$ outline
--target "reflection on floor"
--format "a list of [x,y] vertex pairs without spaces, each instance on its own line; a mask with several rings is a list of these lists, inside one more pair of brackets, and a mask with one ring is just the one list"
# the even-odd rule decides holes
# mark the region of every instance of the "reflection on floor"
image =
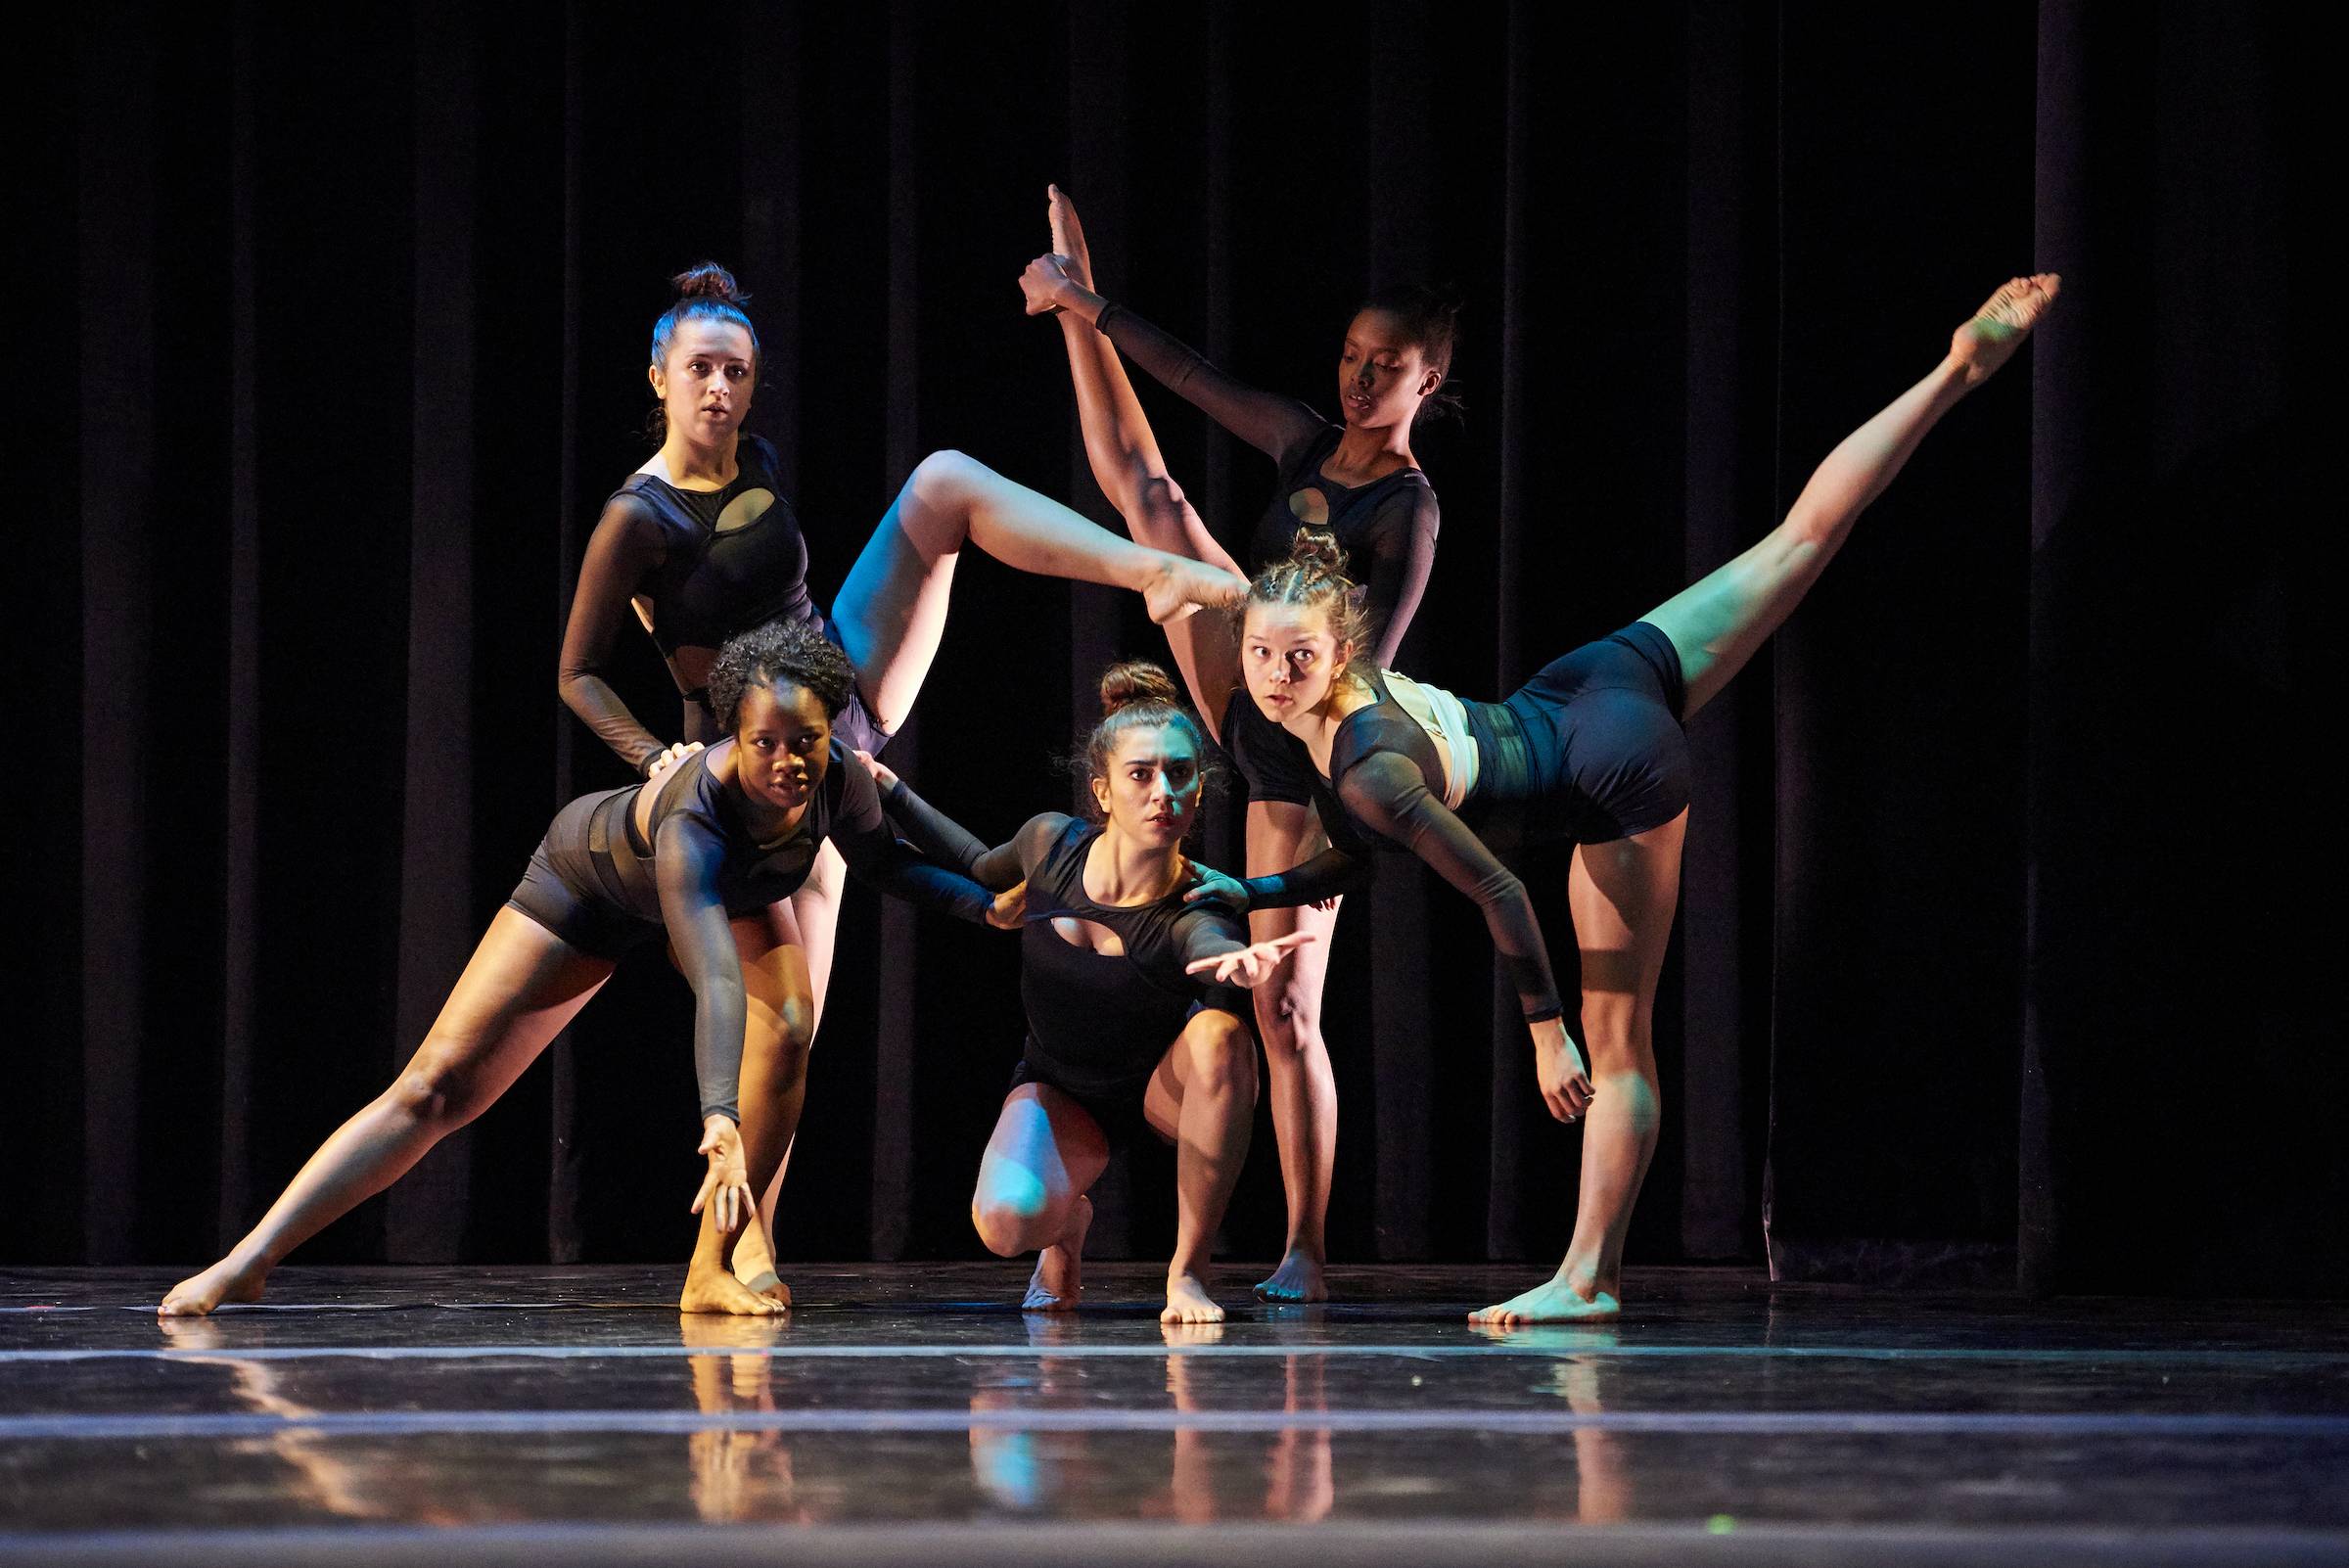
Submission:
[[2349,1560],[2349,1323],[2327,1307],[1867,1295],[1705,1269],[1635,1272],[1620,1325],[1479,1333],[1463,1314],[1523,1285],[1524,1268],[1339,1268],[1329,1308],[1246,1309],[1215,1329],[1161,1329],[1147,1270],[1101,1268],[1082,1314],[1025,1317],[1007,1305],[1025,1278],[1007,1265],[797,1268],[798,1311],[782,1321],[679,1316],[672,1269],[283,1269],[265,1306],[159,1325],[151,1310],[169,1272],[22,1269],[0,1276],[0,1561],[650,1562],[739,1546],[800,1562],[1293,1561],[1349,1562],[2176,1562]]

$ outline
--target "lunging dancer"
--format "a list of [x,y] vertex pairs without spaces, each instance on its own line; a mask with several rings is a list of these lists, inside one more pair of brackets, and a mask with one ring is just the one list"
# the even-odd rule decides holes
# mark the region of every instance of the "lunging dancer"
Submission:
[[1098,821],[1049,811],[1030,819],[1008,843],[991,851],[916,800],[876,763],[893,815],[935,859],[963,865],[982,886],[1006,891],[1025,881],[1022,990],[1029,1030],[1025,1049],[980,1168],[971,1215],[982,1240],[1001,1257],[1040,1251],[1023,1305],[1033,1311],[1073,1308],[1082,1293],[1082,1252],[1093,1212],[1088,1195],[1115,1146],[1145,1130],[1176,1146],[1177,1232],[1162,1322],[1221,1322],[1206,1282],[1210,1253],[1248,1147],[1256,1099],[1256,1052],[1240,992],[1268,980],[1291,951],[1315,940],[1305,931],[1252,943],[1240,915],[1211,899],[1184,899],[1195,874],[1179,846],[1196,820],[1204,787],[1205,739],[1163,669],[1142,662],[1112,667],[1100,684],[1104,714],[1081,756]]
[[[1094,293],[1087,246],[1072,202],[1053,186],[1047,192],[1054,253],[1032,262],[1021,282],[1031,313],[1059,312],[1092,474],[1138,541],[1223,567],[1235,566],[1173,481],[1121,361],[1121,352],[1276,463],[1276,490],[1247,544],[1255,568],[1282,559],[1300,526],[1332,536],[1363,570],[1378,663],[1390,663],[1416,610],[1432,567],[1440,519],[1436,497],[1411,449],[1415,426],[1445,406],[1457,307],[1421,288],[1375,293],[1350,321],[1339,352],[1337,397],[1342,423],[1332,425],[1300,401],[1244,386],[1132,311]],[[1324,940],[1296,953],[1274,983],[1257,989],[1254,1007],[1266,1053],[1288,1209],[1288,1236],[1281,1264],[1256,1293],[1275,1302],[1324,1299],[1325,1221],[1334,1162],[1337,1103],[1330,1059],[1320,1026],[1321,998],[1338,900],[1323,904],[1251,911],[1250,928],[1259,939],[1306,930]],[[1271,724],[1226,680],[1228,628],[1219,617],[1201,617],[1166,626],[1171,647],[1199,708],[1242,766],[1249,788],[1245,860],[1252,875],[1287,869],[1319,848],[1309,777],[1290,763]]]
[[774,1176],[782,1145],[772,1136],[745,1137],[746,1113],[778,1101],[775,1050],[746,1056],[745,1044],[806,1028],[806,977],[797,951],[774,941],[773,912],[801,884],[826,843],[837,844],[849,866],[894,894],[973,919],[1009,916],[964,875],[914,860],[888,830],[871,777],[845,753],[831,726],[852,698],[854,674],[842,651],[806,622],[769,623],[729,640],[707,671],[713,710],[727,738],[645,783],[578,798],[559,812],[411,1062],[386,1091],[327,1138],[254,1228],[219,1263],[175,1286],[159,1308],[163,1316],[207,1314],[221,1303],[257,1300],[269,1271],[298,1244],[400,1176],[438,1141],[490,1105],[610,976],[620,956],[664,934],[696,995],[694,1046],[708,1170],[691,1207],[703,1220],[679,1306],[686,1312],[781,1313],[784,1304],[745,1287],[729,1268],[728,1237],[759,1233],[756,1194]]
[[[733,276],[710,262],[675,277],[680,299],[654,323],[648,372],[663,444],[608,501],[587,545],[563,645],[558,684],[564,701],[625,761],[644,775],[719,733],[707,694],[712,663],[726,637],[775,619],[811,623],[845,652],[855,676],[836,727],[851,748],[876,753],[909,714],[943,633],[956,562],[966,542],[1020,570],[1130,588],[1143,594],[1154,620],[1175,621],[1199,604],[1230,602],[1244,585],[1238,574],[1108,535],[1078,515],[957,452],[938,452],[920,462],[863,549],[826,617],[806,587],[807,548],[769,442],[742,431],[758,383],[760,345]],[[780,1179],[804,1103],[806,1063],[830,967],[839,887],[839,856],[823,854],[795,896],[772,910],[759,963],[780,975],[792,997],[779,1030],[749,1047],[768,1102],[747,1112],[753,1166],[776,1174],[760,1191],[762,1229],[772,1226]],[[684,699],[679,745],[669,748],[625,708],[604,676],[615,642],[632,614],[645,621]],[[761,1241],[745,1240],[739,1277],[788,1303]]]
[[[1561,1122],[1588,1117],[1575,1232],[1554,1277],[1472,1317],[1497,1325],[1616,1315],[1630,1213],[1655,1143],[1660,1109],[1651,1038],[1654,994],[1677,901],[1690,785],[1683,722],[1717,693],[1784,620],[1940,417],[2006,361],[2052,303],[2060,280],[2044,274],[2010,281],[1954,334],[1950,351],[1933,372],[1840,443],[1818,469],[1784,520],[1751,548],[1622,631],[1564,655],[1500,704],[1475,702],[1382,671],[1335,547],[1301,531],[1291,559],[1257,576],[1245,605],[1239,655],[1250,696],[1284,730],[1293,758],[1309,767],[1332,848],[1303,866],[1232,888],[1212,877],[1203,892],[1252,908],[1309,901],[1356,885],[1374,846],[1407,848],[1478,903],[1525,1009],[1543,1101]],[[1583,963],[1580,1014],[1589,1066],[1567,1032],[1540,926],[1523,887],[1492,849],[1572,841],[1569,904]]]

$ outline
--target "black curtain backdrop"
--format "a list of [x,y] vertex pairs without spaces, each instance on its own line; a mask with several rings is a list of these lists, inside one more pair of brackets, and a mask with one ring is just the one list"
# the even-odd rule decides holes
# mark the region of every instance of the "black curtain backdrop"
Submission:
[[[2337,846],[2305,737],[2319,712],[2317,518],[2298,469],[2306,357],[2286,263],[2295,124],[2280,9],[2098,6],[1553,8],[1548,6],[733,8],[675,19],[451,2],[336,14],[91,4],[28,46],[11,153],[22,241],[49,281],[19,313],[12,872],[23,910],[0,1115],[0,1260],[195,1263],[217,1253],[413,1048],[556,805],[626,775],[554,698],[554,658],[579,550],[603,497],[644,455],[644,343],[671,271],[715,256],[751,288],[766,354],[752,424],[779,444],[826,601],[912,463],[954,445],[1108,522],[1078,444],[1058,331],[1021,316],[1014,275],[1043,246],[1046,180],[1079,197],[1105,287],[1254,381],[1326,404],[1339,330],[1364,290],[1401,278],[1454,283],[1470,301],[1455,371],[1470,413],[1420,443],[1447,517],[1435,578],[1401,664],[1469,695],[1497,696],[1549,657],[1639,615],[1768,529],[1831,443],[1924,371],[1993,284],[2032,267],[2066,273],[2064,303],[2030,358],[1945,423],[1775,643],[1701,719],[1682,914],[1658,1009],[1665,1131],[1630,1243],[1633,1262],[1767,1258],[1781,1276],[2136,1289],[2342,1289],[2341,1024],[2326,989]],[[1555,1259],[1573,1225],[1579,1136],[1541,1114],[1526,1042],[1470,906],[1400,862],[1343,919],[1326,1014],[1342,1100],[1332,1248],[1339,1260]],[[1021,1036],[1013,944],[851,893],[779,1242],[789,1258],[970,1257],[969,1180]],[[688,996],[652,957],[631,964],[502,1102],[394,1190],[299,1254],[312,1262],[684,1258],[695,1160]],[[1128,597],[1020,576],[974,555],[898,767],[983,835],[1069,798],[1056,768],[1109,658],[1164,648]],[[1170,460],[1212,523],[1236,534],[1267,495],[1266,464],[1145,386]],[[1168,1162],[1145,1154],[1112,1171],[1096,1234],[1107,1250],[1155,1255],[1173,1229]],[[1274,1256],[1283,1212],[1270,1125],[1263,1116],[1224,1249]],[[665,729],[676,703],[648,641],[625,649],[623,691]],[[1563,858],[1528,871],[1569,984]],[[1229,819],[1205,853],[1237,861]]]

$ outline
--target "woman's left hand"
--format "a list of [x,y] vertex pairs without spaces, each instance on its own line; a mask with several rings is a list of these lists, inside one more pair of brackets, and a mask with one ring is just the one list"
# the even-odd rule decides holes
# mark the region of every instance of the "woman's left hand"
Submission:
[[986,916],[986,923],[1000,930],[1017,931],[1023,926],[1027,896],[1027,883],[1024,879],[1011,888],[996,895]]
[[1290,950],[1318,940],[1314,933],[1293,932],[1218,955],[1193,961],[1184,967],[1187,975],[1212,971],[1214,983],[1234,985],[1252,990],[1274,974]]

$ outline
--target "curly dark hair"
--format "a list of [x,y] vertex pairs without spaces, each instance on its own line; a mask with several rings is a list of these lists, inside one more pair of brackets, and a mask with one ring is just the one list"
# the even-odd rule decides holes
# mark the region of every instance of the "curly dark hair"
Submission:
[[815,695],[829,716],[836,717],[854,692],[854,670],[841,649],[823,636],[811,622],[770,622],[732,637],[724,644],[710,673],[708,684],[712,706],[722,731],[736,731],[740,706],[747,691],[755,686],[771,689],[781,681],[796,684]]
[[1147,660],[1132,660],[1113,665],[1103,674],[1098,686],[1103,716],[1069,761],[1087,815],[1099,820],[1100,813],[1088,786],[1091,779],[1107,777],[1120,734],[1136,727],[1174,727],[1188,735],[1199,758],[1203,793],[1213,793],[1221,780],[1214,750],[1197,718],[1183,703],[1173,677],[1161,667]]

